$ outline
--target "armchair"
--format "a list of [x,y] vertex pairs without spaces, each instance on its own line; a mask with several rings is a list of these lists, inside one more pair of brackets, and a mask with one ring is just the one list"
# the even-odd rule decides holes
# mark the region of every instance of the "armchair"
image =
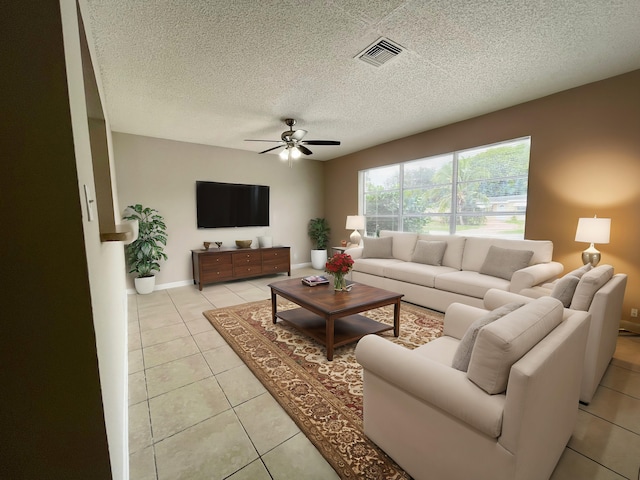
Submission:
[[[627,280],[627,274],[612,274],[612,277],[594,293],[587,311],[591,314],[591,319],[586,347],[580,398],[580,402],[586,404],[590,403],[599,384],[615,351],[620,324],[624,296]],[[529,303],[535,298],[551,295],[553,283],[546,288],[540,287],[523,291],[524,295],[492,289],[485,294],[484,300],[485,308],[491,310],[510,302]],[[613,273],[613,267],[606,265],[602,265],[585,274],[583,278],[590,276],[596,276],[601,272],[610,269]],[[569,308],[575,308],[574,301]]]
[[[480,329],[471,356],[468,373],[451,367],[458,346],[466,331],[474,321],[487,314],[486,310],[455,303],[445,313],[443,336],[414,350],[409,350],[375,335],[363,336],[356,348],[356,358],[363,367],[364,395],[364,432],[416,480],[429,478],[495,480],[548,479],[569,440],[577,418],[582,363],[574,360],[583,357],[590,317],[590,313],[564,310],[558,300],[547,298],[529,303]],[[476,353],[490,328],[494,337],[506,332],[514,340],[501,353],[506,357],[523,347],[526,353],[507,368],[506,390],[496,394],[490,394],[469,378],[475,365],[483,359]],[[554,317],[554,327],[530,348],[518,344],[520,336],[513,334],[513,326],[536,317]]]

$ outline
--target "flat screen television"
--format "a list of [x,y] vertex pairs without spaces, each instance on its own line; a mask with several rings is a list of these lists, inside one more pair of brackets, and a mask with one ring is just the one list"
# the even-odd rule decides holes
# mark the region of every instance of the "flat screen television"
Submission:
[[196,181],[197,228],[206,228],[241,227],[252,226],[269,226],[269,186],[225,183],[205,181]]

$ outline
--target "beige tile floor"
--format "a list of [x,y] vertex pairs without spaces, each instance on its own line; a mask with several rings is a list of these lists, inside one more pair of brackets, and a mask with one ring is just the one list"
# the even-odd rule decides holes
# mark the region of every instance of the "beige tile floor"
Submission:
[[[157,291],[149,295],[129,295],[129,439],[131,480],[198,479],[266,480],[338,478],[333,470],[267,391],[202,315],[202,311],[270,298],[268,283],[286,277],[272,276],[205,287],[201,293],[194,285]],[[591,404],[587,406],[581,405],[576,429],[553,475],[552,480],[599,479],[640,479],[640,336],[620,334],[615,355]],[[293,272],[294,276],[317,274],[316,270],[300,269]]]

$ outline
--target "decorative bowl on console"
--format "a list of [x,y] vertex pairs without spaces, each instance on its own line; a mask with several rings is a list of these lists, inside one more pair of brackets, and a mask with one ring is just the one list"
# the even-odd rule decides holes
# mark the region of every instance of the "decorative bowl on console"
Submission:
[[235,242],[238,248],[249,248],[251,245],[252,244],[252,240],[236,240]]

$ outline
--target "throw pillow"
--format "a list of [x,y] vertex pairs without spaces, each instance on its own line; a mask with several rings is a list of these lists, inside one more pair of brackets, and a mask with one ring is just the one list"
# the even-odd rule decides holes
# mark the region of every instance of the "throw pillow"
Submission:
[[589,263],[585,265],[568,273],[568,274],[565,275],[571,275],[579,278],[579,279],[586,273],[590,271],[593,267],[590,263]]
[[533,255],[533,251],[528,250],[508,249],[499,247],[492,245],[489,249],[488,253],[482,266],[479,273],[501,278],[507,280],[511,280],[514,272],[528,266]]
[[380,238],[393,237],[392,246],[392,258],[393,258],[409,262],[415,247],[418,236],[416,233],[410,232],[386,231],[380,231]]
[[588,311],[594,296],[598,290],[612,278],[615,269],[610,265],[601,265],[584,274],[580,280],[577,286],[571,302],[570,309],[577,310]]
[[412,262],[438,266],[442,266],[442,260],[447,247],[447,243],[443,241],[432,241],[418,240],[417,244],[411,259]]
[[570,275],[566,275],[555,283],[553,290],[551,291],[550,296],[559,300],[562,302],[565,308],[569,308],[571,303],[577,286],[580,280],[577,276]]
[[452,363],[452,367],[458,370],[466,372],[467,371],[472,352],[479,330],[486,325],[521,307],[524,304],[513,303],[509,303],[491,311],[485,315],[479,318],[472,323],[463,336],[454,355]]
[[372,238],[368,237],[363,237],[363,247],[362,258],[392,258],[392,245],[393,237]]
[[467,378],[489,394],[499,394],[507,390],[507,384],[512,365],[514,364],[561,323],[564,309],[559,300],[549,297],[542,297],[531,302],[495,321],[480,330],[473,350],[467,373]]

